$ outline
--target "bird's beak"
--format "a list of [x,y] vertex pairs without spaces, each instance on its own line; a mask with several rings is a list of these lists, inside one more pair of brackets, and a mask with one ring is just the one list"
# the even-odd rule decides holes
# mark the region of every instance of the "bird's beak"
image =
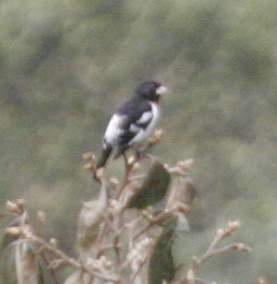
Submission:
[[162,85],[156,89],[156,94],[159,95],[163,95],[167,93],[168,92],[168,88],[165,86]]

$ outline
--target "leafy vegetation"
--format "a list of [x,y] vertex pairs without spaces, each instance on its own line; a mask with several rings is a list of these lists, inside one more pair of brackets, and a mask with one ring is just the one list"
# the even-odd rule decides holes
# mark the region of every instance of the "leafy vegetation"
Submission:
[[[262,1],[175,0],[171,1],[111,0],[102,1],[42,0],[2,0],[0,4],[1,25],[0,30],[0,144],[0,200],[2,204],[8,199],[23,197],[34,212],[39,209],[46,212],[51,226],[45,228],[47,234],[57,236],[62,247],[71,254],[76,230],[75,223],[82,201],[89,199],[98,190],[92,187],[91,180],[81,170],[81,153],[91,150],[99,150],[105,125],[110,115],[141,81],[151,78],[159,79],[170,87],[171,92],[163,101],[163,118],[161,122],[166,134],[164,142],[153,150],[163,161],[174,162],[180,157],[195,158],[193,173],[198,194],[194,209],[189,217],[191,233],[180,236],[175,245],[175,260],[180,263],[188,262],[195,250],[204,246],[215,225],[225,224],[229,219],[240,219],[245,228],[240,234],[255,250],[255,257],[251,258],[245,255],[235,258],[222,256],[219,262],[210,262],[203,273],[209,278],[232,283],[254,283],[258,277],[264,276],[273,282],[277,282],[275,240],[277,224],[275,200],[277,163],[276,146],[277,129],[276,122],[277,87],[276,82],[276,24],[277,3],[272,0]],[[109,165],[109,171],[118,175],[122,174],[122,160],[117,160]],[[1,227],[6,225],[3,220]]]

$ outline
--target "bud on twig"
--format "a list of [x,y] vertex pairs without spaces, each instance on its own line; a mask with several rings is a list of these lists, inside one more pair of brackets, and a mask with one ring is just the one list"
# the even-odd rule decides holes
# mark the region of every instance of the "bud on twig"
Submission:
[[119,185],[119,181],[116,177],[112,177],[111,179],[110,177],[110,183],[114,186],[118,186]]
[[9,227],[5,229],[5,232],[10,235],[16,237],[20,235],[21,235],[22,231],[20,227],[16,226],[11,226],[13,227]]
[[94,156],[93,152],[85,152],[87,153],[83,153],[82,156],[83,160],[88,161],[93,159],[94,157]]
[[128,158],[128,164],[129,166],[133,165],[134,161],[135,163],[135,158],[136,157],[132,156]]
[[149,145],[149,147],[151,147],[156,144],[158,144],[161,140],[164,133],[165,132],[161,129],[157,129],[154,133],[153,136],[148,139]]
[[187,274],[186,278],[189,283],[194,283],[195,279],[194,272],[192,269],[189,269],[187,273]]
[[37,219],[40,224],[45,224],[46,220],[46,216],[45,212],[40,210],[40,211],[37,212]]
[[6,206],[7,210],[13,213],[16,213],[17,215],[18,211],[18,207],[16,203],[9,200],[6,202]]
[[228,224],[228,228],[233,231],[238,229],[238,227],[239,229],[241,225],[240,221],[230,221]]
[[49,241],[49,244],[54,247],[57,247],[57,239],[53,238],[52,237]]
[[12,213],[19,215],[23,214],[24,210],[24,203],[25,203],[23,199],[18,199],[14,201],[9,201],[9,199],[6,203],[6,207],[8,211],[9,210]]

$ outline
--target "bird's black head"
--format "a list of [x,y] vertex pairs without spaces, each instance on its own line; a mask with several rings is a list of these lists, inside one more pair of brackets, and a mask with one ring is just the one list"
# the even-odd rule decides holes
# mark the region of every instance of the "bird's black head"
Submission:
[[161,95],[162,95],[167,92],[167,88],[159,83],[160,82],[152,81],[147,81],[138,86],[135,92],[136,92],[137,95],[142,97],[150,101],[156,102],[154,101],[159,101]]

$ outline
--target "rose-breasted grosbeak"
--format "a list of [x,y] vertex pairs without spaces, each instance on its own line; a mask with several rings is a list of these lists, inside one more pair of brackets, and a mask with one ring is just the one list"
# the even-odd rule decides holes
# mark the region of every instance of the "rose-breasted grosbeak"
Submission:
[[113,157],[116,158],[130,147],[134,147],[143,142],[150,136],[151,136],[157,125],[160,115],[160,108],[159,104],[160,96],[167,92],[167,88],[159,83],[154,81],[149,81],[143,83],[136,88],[135,94],[131,99],[121,106],[117,112],[112,116],[107,126],[104,136],[102,154],[97,164],[97,168],[104,167],[110,155],[113,154]]

